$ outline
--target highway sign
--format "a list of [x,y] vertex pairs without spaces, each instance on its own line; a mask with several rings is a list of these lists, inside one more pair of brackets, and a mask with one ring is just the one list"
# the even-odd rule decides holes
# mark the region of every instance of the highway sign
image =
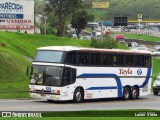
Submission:
[[142,19],[142,14],[139,14],[137,15],[138,19]]

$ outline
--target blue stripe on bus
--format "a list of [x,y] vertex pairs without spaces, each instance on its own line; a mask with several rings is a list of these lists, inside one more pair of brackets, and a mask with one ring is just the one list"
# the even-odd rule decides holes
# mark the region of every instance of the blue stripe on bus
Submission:
[[115,86],[111,86],[113,87],[91,87],[85,90],[100,90],[113,89],[117,89],[117,87]]
[[[123,96],[122,93],[122,85],[119,77],[115,74],[96,74],[88,73],[84,73],[86,74],[82,74],[77,77],[86,77],[84,78],[93,77],[111,77],[115,78],[117,84],[118,90],[118,97],[122,97]],[[99,89],[101,89],[101,87],[97,87],[99,88],[96,88],[96,90]],[[88,89],[90,89],[89,87]],[[93,90],[93,89],[92,88],[92,90]],[[95,90],[95,89],[94,88],[94,90]]]
[[150,78],[151,74],[152,68],[148,68],[148,69],[147,73],[146,78],[143,84],[138,87],[141,88],[142,88],[146,86]]
[[[122,97],[123,96],[122,91],[122,90],[124,86],[122,86],[120,79],[116,74],[99,74],[95,73],[97,74],[91,73],[85,73],[78,76],[79,77],[83,77],[87,78],[92,77],[92,78],[97,77],[111,77],[115,78],[117,85],[118,86],[106,87],[91,87],[85,90],[98,90],[113,89],[117,89],[118,91],[118,97]],[[150,78],[151,72],[151,68],[148,68],[146,78],[142,85],[139,86],[139,88],[142,88],[146,86]]]

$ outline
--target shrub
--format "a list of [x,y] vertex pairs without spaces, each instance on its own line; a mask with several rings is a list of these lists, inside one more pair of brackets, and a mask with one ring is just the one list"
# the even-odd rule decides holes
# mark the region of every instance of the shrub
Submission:
[[93,47],[98,48],[104,48],[108,49],[117,48],[117,45],[115,40],[108,35],[106,36],[105,36],[98,38],[92,38],[91,40],[91,44],[89,44]]

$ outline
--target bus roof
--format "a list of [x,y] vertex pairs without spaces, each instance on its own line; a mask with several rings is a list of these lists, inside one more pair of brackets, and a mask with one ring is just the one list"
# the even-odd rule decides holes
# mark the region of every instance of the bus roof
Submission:
[[39,50],[51,50],[64,51],[78,50],[80,50],[80,48],[76,46],[47,46],[45,47],[41,47],[36,49]]
[[130,53],[145,54],[151,54],[151,52],[150,51],[138,50],[129,50],[115,49],[106,49],[92,48],[86,48],[74,46],[47,46],[45,47],[41,47],[36,49],[39,50],[50,50],[65,51],[84,51],[99,52],[115,52],[120,53],[118,52],[123,53]]

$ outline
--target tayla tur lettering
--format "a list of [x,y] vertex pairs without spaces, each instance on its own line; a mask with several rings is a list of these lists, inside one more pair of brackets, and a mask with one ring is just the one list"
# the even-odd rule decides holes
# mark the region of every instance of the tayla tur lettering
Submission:
[[132,70],[129,68],[127,69],[119,69],[119,74],[125,75],[132,74]]

